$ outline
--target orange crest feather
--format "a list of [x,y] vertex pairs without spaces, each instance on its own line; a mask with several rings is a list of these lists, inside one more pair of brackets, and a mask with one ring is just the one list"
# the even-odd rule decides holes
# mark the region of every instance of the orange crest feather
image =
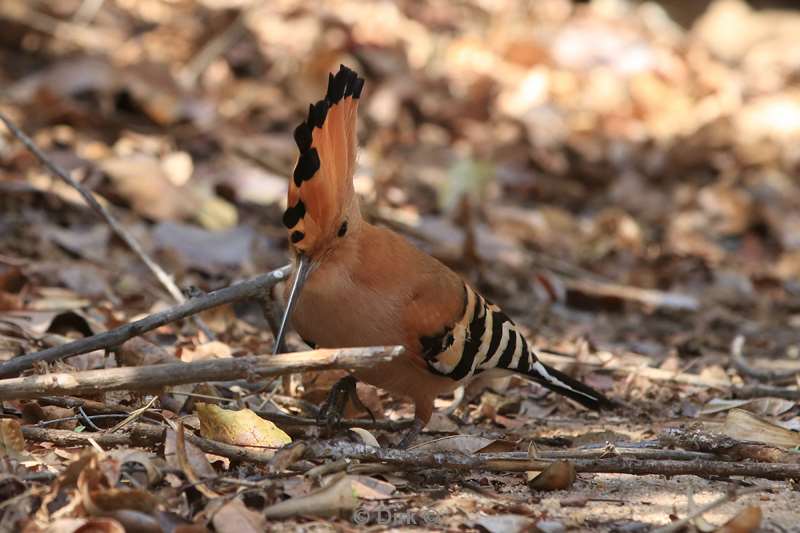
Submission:
[[356,128],[358,103],[365,80],[342,64],[336,76],[330,74],[326,98],[310,106],[307,119],[294,130],[294,137],[300,152],[288,190],[288,207],[283,216],[283,222],[290,232],[290,242],[300,251],[311,252],[324,237],[335,234],[340,218],[354,197],[353,180],[357,147]]

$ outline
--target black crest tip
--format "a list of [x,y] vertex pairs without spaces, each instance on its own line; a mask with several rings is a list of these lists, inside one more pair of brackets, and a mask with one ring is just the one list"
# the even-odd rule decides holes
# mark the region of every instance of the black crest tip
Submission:
[[302,122],[294,129],[294,139],[301,154],[309,150],[312,143],[312,133],[310,128],[306,122]]

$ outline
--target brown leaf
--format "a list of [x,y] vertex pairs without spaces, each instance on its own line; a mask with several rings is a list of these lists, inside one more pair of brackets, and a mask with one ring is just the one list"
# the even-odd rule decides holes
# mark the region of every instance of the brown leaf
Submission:
[[800,434],[781,427],[741,409],[732,409],[728,414],[721,432],[734,439],[759,442],[778,447],[793,448],[800,445]]
[[158,499],[152,494],[146,491],[137,489],[122,489],[116,487],[120,474],[120,462],[109,457],[102,458],[95,454],[91,456],[88,463],[78,477],[77,484],[81,497],[83,506],[89,514],[96,516],[103,516],[113,511],[128,510],[137,511],[149,515],[155,512],[159,504]]
[[203,483],[195,472],[187,457],[187,449],[185,437],[185,429],[182,422],[178,422],[178,428],[175,437],[175,454],[181,469],[186,476],[188,481],[193,484],[198,491],[209,499],[219,498],[219,494],[210,489]]
[[469,455],[476,453],[496,441],[495,440],[477,436],[469,435],[453,435],[427,441],[410,447],[409,450],[422,451],[429,453],[450,452],[458,452]]
[[217,533],[259,533],[267,530],[267,525],[265,519],[259,514],[247,508],[242,501],[236,499],[227,503],[216,512],[212,518],[212,522]]
[[727,522],[721,527],[714,533],[752,533],[759,529],[762,519],[762,512],[759,506],[748,506],[735,515],[732,519]]
[[13,419],[0,419],[0,455],[12,457],[19,457],[21,453],[25,451],[25,441],[21,431],[21,427],[18,421]]
[[551,491],[554,490],[564,490],[570,488],[576,479],[576,473],[574,465],[570,461],[564,460],[558,460],[547,467],[528,481],[529,488],[534,491],[541,490]]
[[306,496],[298,497],[277,503],[265,509],[263,514],[268,518],[283,518],[300,515],[330,516],[355,509],[358,499],[352,485],[351,478],[347,476],[340,476],[338,480],[334,479],[326,486]]
[[45,533],[126,533],[125,528],[118,522],[112,518],[94,517],[88,518],[61,518],[54,521],[46,527]]

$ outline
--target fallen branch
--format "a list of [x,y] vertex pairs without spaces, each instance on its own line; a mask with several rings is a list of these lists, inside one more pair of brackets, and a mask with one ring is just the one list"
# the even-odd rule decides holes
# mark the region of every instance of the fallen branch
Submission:
[[737,461],[753,460],[760,462],[785,463],[800,463],[800,455],[792,453],[780,448],[757,442],[746,442],[721,434],[709,432],[699,428],[667,428],[659,437],[659,442],[665,447],[679,447],[687,450],[711,454],[728,460]]
[[[393,420],[346,419],[341,419],[333,426],[336,428],[342,428],[357,427],[374,430],[393,431],[399,431],[410,428],[413,424],[413,419]],[[296,416],[280,413],[261,411],[255,411],[259,416],[276,424],[281,427],[298,426],[324,426],[326,422],[320,423],[314,418]]]
[[[87,399],[67,396],[43,396],[38,398],[39,403],[45,405],[53,405],[65,408],[77,409],[82,408],[92,414],[129,414],[133,408],[116,404],[103,403]],[[372,430],[399,431],[409,428],[413,423],[413,419],[392,420],[342,419],[333,427],[340,428],[359,427]],[[315,418],[299,416],[276,412],[256,411],[259,416],[275,423],[281,428],[290,427],[317,426],[324,425],[325,422],[320,423]]]
[[391,360],[403,353],[403,347],[399,346],[361,348],[325,349],[268,356],[253,356],[210,360],[187,363],[172,363],[134,367],[115,368],[69,373],[57,373],[0,380],[0,400],[32,398],[64,394],[68,395],[95,394],[102,391],[121,390],[156,390],[165,386],[221,380],[262,378],[312,370],[344,369],[364,367]]
[[741,374],[761,381],[784,382],[795,382],[797,374],[800,374],[800,369],[790,370],[775,370],[752,367],[746,360],[743,353],[743,349],[745,342],[745,337],[742,335],[737,335],[732,342],[730,350],[730,358],[733,365]]
[[[9,130],[39,161],[51,174],[60,179],[78,191],[90,207],[107,222],[112,229],[139,258],[178,304],[182,304],[187,300],[172,278],[147,254],[133,235],[119,223],[113,215],[96,199],[92,193],[44,154],[29,137],[6,116],[0,112],[0,118]],[[212,336],[210,330],[197,318],[197,324],[208,336]]]
[[[412,451],[376,448],[364,445],[342,442],[319,442],[307,444],[306,459],[358,460],[364,463],[380,463],[398,470],[412,470],[437,468],[463,471],[478,470],[509,472],[540,471],[550,465],[551,461],[520,458],[508,453],[465,455],[456,453],[421,453]],[[800,464],[753,463],[695,460],[644,460],[621,457],[594,459],[577,459],[572,461],[578,473],[611,473],[637,475],[662,475],[666,476],[693,475],[704,477],[742,476],[777,480],[800,479]],[[143,424],[133,424],[127,433],[120,434],[76,432],[27,426],[22,427],[24,437],[29,440],[52,442],[61,446],[75,446],[88,445],[91,439],[101,446],[155,446],[163,442],[165,427]],[[186,439],[204,451],[226,457],[236,461],[269,464],[274,454],[204,439],[187,433]]]
[[[103,447],[130,446],[153,447],[163,444],[167,428],[162,426],[138,423],[133,425],[124,433],[106,433],[76,432],[67,430],[49,429],[31,426],[23,426],[22,431],[25,439],[38,442],[51,442],[61,447],[82,446],[89,445],[91,440]],[[249,462],[259,464],[269,464],[275,454],[258,450],[223,443],[199,437],[187,432],[185,436],[186,440],[204,451],[225,457],[235,461]]]
[[291,267],[287,265],[279,269],[210,293],[193,298],[185,303],[116,328],[112,330],[33,353],[20,356],[0,364],[0,377],[14,376],[31,367],[37,362],[50,362],[99,349],[110,349],[118,346],[127,340],[164,325],[193,315],[211,308],[252,297],[259,296],[265,288],[271,287],[286,278]]
[[[520,458],[503,454],[487,454],[465,455],[454,453],[421,453],[410,451],[384,449],[349,443],[325,444],[325,443],[310,444],[308,458],[357,459],[363,462],[371,461],[391,464],[402,470],[412,470],[422,468],[443,468],[455,470],[482,470],[507,472],[540,471],[553,463],[548,461]],[[694,475],[707,478],[712,477],[742,476],[777,480],[800,479],[800,464],[766,463],[751,463],[697,460],[684,461],[674,460],[645,460],[623,457],[586,459],[572,460],[578,473],[613,473],[637,475]]]
[[733,397],[739,399],[747,399],[771,397],[796,401],[800,401],[800,389],[791,389],[787,387],[778,387],[758,385],[748,386],[734,387],[731,389]]

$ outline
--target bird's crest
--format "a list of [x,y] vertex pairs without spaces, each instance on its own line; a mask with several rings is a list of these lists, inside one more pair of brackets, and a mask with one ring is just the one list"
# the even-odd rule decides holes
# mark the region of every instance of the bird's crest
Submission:
[[294,137],[300,152],[288,190],[288,206],[283,217],[283,222],[290,232],[290,240],[296,249],[310,253],[326,237],[332,236],[337,232],[340,219],[354,199],[353,178],[355,167],[357,143],[356,128],[358,103],[365,80],[343,64],[336,75],[330,74],[327,92],[324,99],[310,105],[307,119],[294,129]]

